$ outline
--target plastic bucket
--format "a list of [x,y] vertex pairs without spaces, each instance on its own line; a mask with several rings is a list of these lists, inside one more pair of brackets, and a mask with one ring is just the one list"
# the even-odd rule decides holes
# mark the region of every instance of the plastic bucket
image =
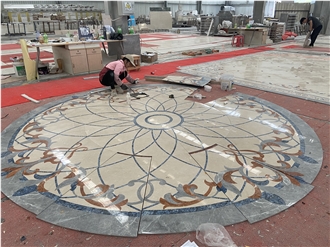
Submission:
[[223,74],[225,75],[222,75],[220,80],[221,82],[221,90],[228,91],[226,90],[230,91],[232,88],[233,82],[234,80],[234,76],[230,75],[229,75]]
[[227,90],[229,86],[229,83],[231,82],[221,81],[221,90],[226,91],[227,91]]
[[211,86],[206,85],[205,84],[204,89],[206,92],[211,92],[212,88]]
[[13,65],[16,77],[17,76],[25,76],[26,74],[26,72],[25,67],[23,62],[13,62]]

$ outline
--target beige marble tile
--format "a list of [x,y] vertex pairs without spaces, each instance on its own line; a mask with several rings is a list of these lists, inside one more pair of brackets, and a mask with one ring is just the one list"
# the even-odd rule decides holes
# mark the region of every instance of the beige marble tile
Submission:
[[[232,153],[230,149],[223,149],[217,146],[210,149],[196,153],[191,154],[194,158],[203,168],[212,179],[216,183],[221,187],[222,186],[226,188],[226,196],[233,202],[238,202],[247,198],[256,199],[260,198],[262,191],[256,184],[256,182],[264,183],[266,185],[272,187],[280,183],[282,181],[275,181],[278,177],[278,173],[266,166],[261,166],[263,165],[256,166],[256,162],[252,156],[248,158],[244,151],[240,152],[235,150]],[[253,153],[253,156],[260,158],[257,153]]]
[[[148,189],[145,200],[144,205],[145,210],[181,209],[200,206],[211,205],[215,203],[226,202],[227,199],[222,192],[217,191],[216,184],[212,182],[211,178],[204,172],[180,144],[175,146],[175,150],[167,150],[173,152],[169,155],[163,154],[156,155],[152,159],[148,184]],[[165,148],[171,149],[172,143],[163,141],[162,148],[167,149]]]
[[130,212],[141,212],[143,202],[151,157],[135,157],[119,154],[115,154],[105,163],[97,169],[79,178],[79,181],[75,190],[68,191],[61,199],[69,202],[88,207],[99,208],[99,209]]

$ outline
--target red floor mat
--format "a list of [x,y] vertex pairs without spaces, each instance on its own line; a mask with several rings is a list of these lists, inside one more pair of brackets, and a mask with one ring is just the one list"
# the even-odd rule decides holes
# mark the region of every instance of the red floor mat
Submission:
[[291,49],[306,50],[310,51],[323,52],[330,52],[330,48],[324,47],[315,47],[315,46],[311,48],[303,48],[302,46],[298,45],[290,45],[282,47],[284,49]]
[[21,49],[21,48],[20,44],[3,44],[0,46],[1,50],[8,50],[17,49]]
[[[4,107],[19,104],[29,101],[20,95],[25,94],[37,100],[58,96],[81,92],[97,88],[104,87],[99,83],[98,79],[93,79],[85,80],[82,78],[87,77],[96,76],[97,74],[92,75],[87,75],[74,77],[26,85],[15,87],[1,89],[1,107]],[[158,76],[170,74],[176,72],[178,66],[183,66],[202,63],[229,58],[237,56],[246,55],[264,51],[273,50],[273,48],[267,47],[254,48],[256,49],[251,48],[222,53],[218,53],[199,57],[189,58],[188,59],[164,63],[141,67],[140,71],[131,71],[130,73],[133,78],[144,78],[145,75],[150,75],[153,71],[157,77]]]

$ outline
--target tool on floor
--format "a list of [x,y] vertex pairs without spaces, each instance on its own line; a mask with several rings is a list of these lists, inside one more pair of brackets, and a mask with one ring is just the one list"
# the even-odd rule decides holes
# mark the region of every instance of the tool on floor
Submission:
[[21,94],[21,96],[35,103],[39,103],[40,101],[37,100],[30,97],[25,94]]
[[[130,87],[127,93],[129,93],[130,97],[130,101],[135,100],[140,100],[138,99],[149,97],[149,95],[143,92],[139,92],[135,93]],[[120,101],[117,103],[127,102],[127,100],[122,100],[124,101]],[[129,92],[134,92],[132,93]]]
[[[132,99],[131,97],[130,101],[135,100],[139,100],[141,98],[134,98]],[[118,103],[120,103],[127,102],[127,98],[126,100],[118,101]]]
[[138,99],[142,98],[149,97],[149,95],[143,92],[139,92],[137,93],[130,93],[130,96],[135,98]]
[[308,32],[306,36],[305,40],[303,44],[303,48],[307,48],[309,46],[309,42],[311,34],[311,32]]
[[199,99],[206,98],[206,96],[204,96],[198,93],[196,93],[192,95],[188,95],[188,98],[195,98],[201,100]]

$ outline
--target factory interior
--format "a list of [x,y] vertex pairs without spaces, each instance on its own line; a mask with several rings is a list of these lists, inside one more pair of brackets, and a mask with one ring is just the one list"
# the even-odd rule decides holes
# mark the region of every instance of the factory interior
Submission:
[[[217,246],[221,247],[298,246],[321,247],[330,246],[329,158],[330,110],[330,1],[179,1],[1,1],[1,246],[41,246],[196,247]],[[101,84],[100,76],[106,65],[123,62],[129,75],[113,88]],[[308,25],[301,22],[305,17]]]

